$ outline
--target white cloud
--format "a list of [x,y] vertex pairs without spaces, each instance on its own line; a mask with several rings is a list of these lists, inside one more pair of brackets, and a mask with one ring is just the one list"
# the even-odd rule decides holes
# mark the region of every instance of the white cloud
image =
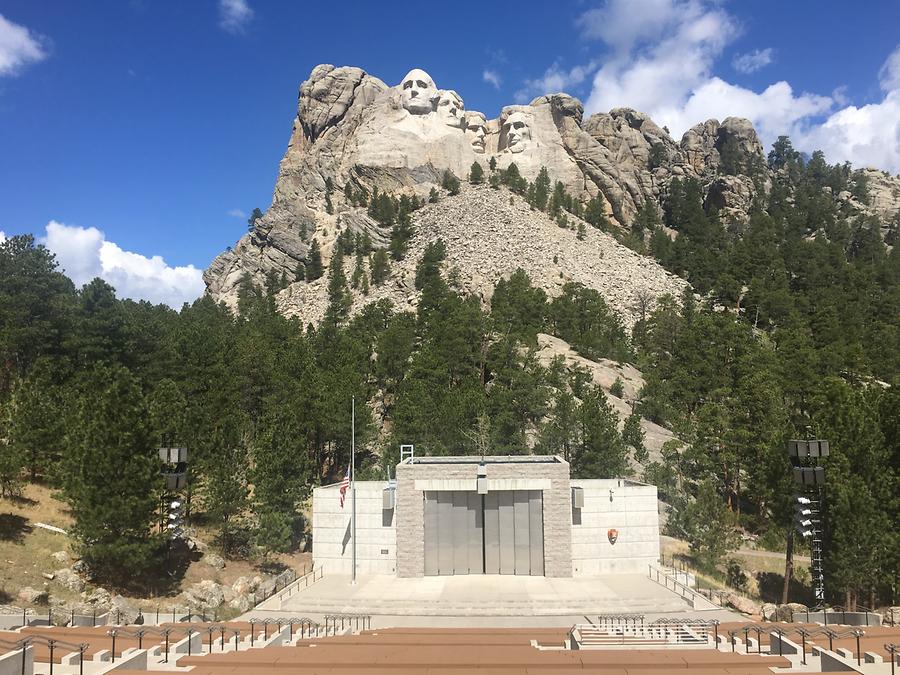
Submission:
[[148,257],[124,250],[114,243],[106,240],[104,233],[93,227],[70,226],[51,220],[46,227],[46,236],[40,240],[56,257],[61,269],[79,286],[99,277],[110,283],[121,297],[166,304],[177,309],[185,302],[191,302],[204,293],[202,272],[192,265],[171,267],[159,256]]
[[0,244],[4,243],[5,242],[7,238],[4,231],[0,231]]
[[732,61],[732,65],[736,71],[746,74],[749,74],[757,71],[773,62],[773,48],[767,48],[762,50],[757,49],[743,54],[736,55]]
[[900,89],[900,43],[894,50],[886,60],[879,72],[879,82],[883,91],[888,92],[894,91]]
[[482,74],[482,80],[492,85],[495,89],[499,89],[501,85],[502,81],[501,77],[495,70],[485,69]]
[[247,26],[253,17],[254,13],[248,4],[246,0],[219,0],[219,24],[221,28],[227,32],[234,34],[239,34],[244,32]]
[[41,61],[47,57],[46,39],[25,27],[12,22],[0,14],[0,75],[15,75],[24,65]]
[[900,88],[887,93],[882,102],[861,106],[848,106],[832,114],[821,124],[803,128],[791,135],[795,146],[808,152],[820,148],[831,162],[849,161],[856,167],[870,166],[900,174]]
[[240,209],[235,208],[228,211],[227,215],[232,217],[244,219],[247,218],[247,213]]
[[591,61],[587,64],[576,66],[568,70],[564,70],[556,62],[549,67],[540,78],[526,80],[524,86],[514,95],[517,101],[526,102],[539,95],[563,92],[569,93],[570,89],[583,83],[597,67],[596,62]]
[[[676,140],[690,127],[711,118],[746,117],[752,121],[766,148],[781,134],[788,134],[797,148],[804,151],[823,150],[830,162],[849,161],[858,166],[870,165],[900,173],[900,46],[888,57],[878,74],[883,100],[861,106],[849,105],[844,88],[837,87],[830,96],[795,91],[787,81],[778,81],[758,91],[730,83],[713,73],[726,48],[740,33],[739,23],[715,0],[647,0],[637,12],[632,0],[609,0],[602,8],[585,12],[576,22],[585,37],[603,40],[610,55],[593,75],[592,88],[585,107],[588,114],[623,106],[636,108],[649,114],[658,124],[667,126]],[[773,60],[770,48],[739,56],[732,65],[745,73],[760,68]]]

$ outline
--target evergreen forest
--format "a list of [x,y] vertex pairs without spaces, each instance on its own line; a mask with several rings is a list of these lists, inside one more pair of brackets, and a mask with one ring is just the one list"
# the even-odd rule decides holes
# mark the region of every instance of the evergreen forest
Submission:
[[[543,173],[531,184],[517,175],[489,173],[492,187],[516,191],[567,227],[565,212],[607,231],[690,281],[695,292],[680,298],[635,299],[640,318],[631,333],[596,291],[571,283],[551,299],[520,270],[496,285],[490,308],[460,291],[440,241],[431,242],[418,264],[415,283],[422,296],[415,312],[399,312],[382,300],[349,317],[348,281],[338,267],[298,270],[298,279],[329,275],[329,309],[321,326],[306,326],[278,314],[272,294],[248,285],[236,314],[205,297],[178,310],[117,298],[115,289],[99,278],[77,289],[59,268],[51,253],[28,235],[0,242],[0,491],[13,497],[25,481],[44,481],[56,489],[72,510],[80,553],[97,576],[116,585],[155,565],[164,548],[158,526],[161,485],[156,447],[178,445],[190,448],[190,508],[214,522],[222,551],[238,557],[294,548],[306,526],[300,513],[314,486],[339,481],[350,460],[350,400],[355,397],[359,478],[385,478],[405,442],[425,454],[562,454],[576,477],[630,476],[656,484],[669,507],[668,532],[689,541],[699,563],[715,567],[746,532],[777,551],[803,545],[791,535],[794,488],[786,449],[789,438],[828,438],[826,524],[828,593],[833,602],[848,606],[896,603],[900,546],[900,253],[894,245],[900,226],[840,209],[832,195],[850,189],[864,202],[867,188],[848,165],[827,165],[819,152],[806,158],[781,137],[767,159],[776,179],[745,225],[723,221],[694,181],[674,181],[662,212],[646,206],[628,229],[611,225],[595,202],[576,203]],[[586,371],[537,359],[538,333],[557,335],[586,358],[634,363],[647,381],[625,425]],[[404,256],[416,204],[395,205],[375,193],[373,210],[394,224],[390,257]],[[677,436],[656,460],[649,458],[639,421],[642,417],[667,427]],[[347,239],[340,254],[377,259],[382,282],[389,264],[387,253]]]

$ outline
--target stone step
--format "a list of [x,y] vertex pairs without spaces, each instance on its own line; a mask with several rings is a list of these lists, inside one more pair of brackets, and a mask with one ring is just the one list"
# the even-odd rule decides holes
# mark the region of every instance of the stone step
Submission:
[[680,611],[685,609],[686,604],[681,602],[663,603],[656,601],[611,601],[592,604],[564,605],[557,602],[514,601],[472,602],[431,602],[426,605],[400,600],[345,603],[332,600],[310,600],[292,603],[289,611],[298,615],[339,613],[358,614],[457,616],[559,616],[612,613],[625,611],[640,612]]

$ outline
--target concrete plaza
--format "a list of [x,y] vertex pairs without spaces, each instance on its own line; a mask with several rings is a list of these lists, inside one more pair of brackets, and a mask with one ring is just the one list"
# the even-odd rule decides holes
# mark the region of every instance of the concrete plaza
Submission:
[[367,614],[373,616],[373,626],[555,626],[584,621],[586,616],[615,613],[640,613],[650,618],[668,615],[692,615],[723,620],[737,617],[727,611],[698,611],[678,595],[642,575],[623,575],[590,577],[556,578],[529,576],[487,575],[466,575],[441,577],[399,578],[392,575],[362,575],[352,584],[349,575],[329,575],[293,595],[277,606],[270,600],[246,614],[245,618],[309,617],[315,619],[330,614]]

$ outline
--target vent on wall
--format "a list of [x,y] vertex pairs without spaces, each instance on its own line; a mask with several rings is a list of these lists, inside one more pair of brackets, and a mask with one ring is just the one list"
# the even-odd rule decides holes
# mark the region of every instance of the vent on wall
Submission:
[[395,497],[396,491],[394,487],[388,487],[383,489],[383,510],[393,510],[395,507]]
[[571,495],[572,507],[576,509],[584,509],[584,492],[583,488],[579,487],[571,487]]

